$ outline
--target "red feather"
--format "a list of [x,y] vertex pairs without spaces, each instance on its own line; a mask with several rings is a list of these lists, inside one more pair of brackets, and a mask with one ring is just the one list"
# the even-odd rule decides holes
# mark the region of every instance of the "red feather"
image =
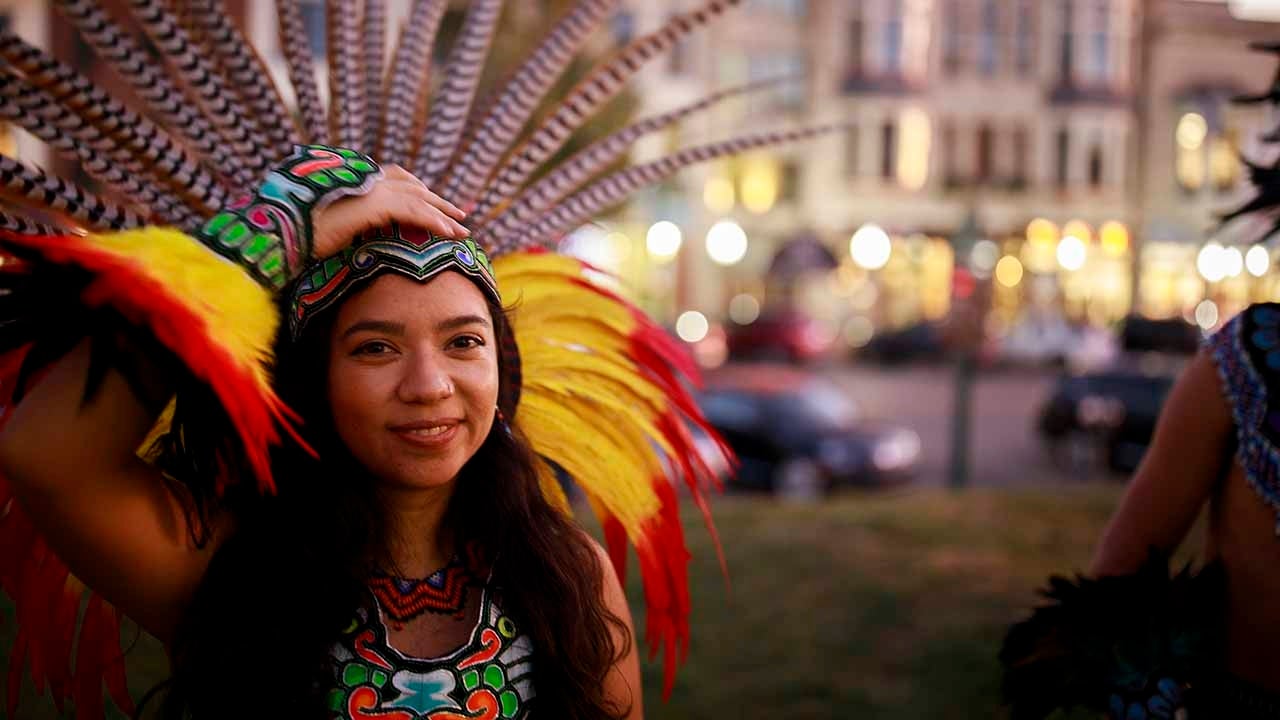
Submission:
[[143,272],[136,261],[91,245],[83,238],[75,236],[33,236],[2,233],[5,241],[35,249],[51,262],[77,265],[95,273],[96,277],[84,291],[81,299],[88,307],[111,306],[130,321],[150,329],[156,338],[179,357],[193,375],[211,387],[237,431],[249,466],[265,491],[275,491],[269,465],[269,447],[282,443],[281,430],[314,455],[293,426],[301,421],[269,388],[261,385],[251,371],[210,333],[202,317],[163,283]]

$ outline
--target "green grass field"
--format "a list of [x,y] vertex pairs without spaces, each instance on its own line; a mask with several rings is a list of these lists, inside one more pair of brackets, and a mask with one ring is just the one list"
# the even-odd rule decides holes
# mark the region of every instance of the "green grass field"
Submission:
[[[999,674],[996,653],[1005,627],[1035,603],[1034,591],[1049,573],[1083,569],[1120,491],[1116,485],[954,493],[938,490],[908,491],[891,495],[846,495],[821,505],[788,506],[757,498],[718,497],[714,510],[730,568],[732,587],[727,591],[709,538],[692,507],[684,514],[692,559],[693,620],[690,653],[669,701],[661,702],[661,664],[645,665],[645,714],[651,718],[788,718],[930,719],[999,717]],[[164,675],[164,661],[155,643],[144,638],[130,654],[131,685],[139,693]],[[25,689],[19,718],[58,718],[50,703]],[[12,610],[0,604],[0,662],[5,661],[12,638]],[[629,588],[638,622],[642,622],[639,579],[631,577]]]

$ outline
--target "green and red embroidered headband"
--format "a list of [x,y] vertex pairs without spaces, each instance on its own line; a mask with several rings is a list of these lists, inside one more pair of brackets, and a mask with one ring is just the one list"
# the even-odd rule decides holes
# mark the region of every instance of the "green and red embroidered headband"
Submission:
[[296,340],[312,316],[344,298],[352,288],[385,271],[395,272],[423,281],[450,269],[472,278],[499,305],[501,300],[487,253],[469,239],[457,240],[437,237],[426,230],[397,224],[364,233],[338,254],[311,264],[312,216],[319,209],[343,197],[364,194],[383,174],[374,159],[350,149],[311,145],[294,147],[294,152],[269,174],[256,193],[237,199],[203,225],[198,234],[203,242],[224,256],[244,266],[265,286],[279,292],[295,279],[288,306],[291,337]]

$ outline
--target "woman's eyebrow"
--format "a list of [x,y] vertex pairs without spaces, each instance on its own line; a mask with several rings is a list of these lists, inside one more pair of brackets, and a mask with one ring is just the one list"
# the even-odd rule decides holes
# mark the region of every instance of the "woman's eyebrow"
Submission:
[[396,322],[375,320],[361,320],[351,325],[343,332],[341,337],[345,339],[358,332],[367,331],[378,332],[392,335],[403,336],[405,332],[405,324]]
[[488,327],[490,323],[488,319],[480,315],[469,314],[452,317],[441,322],[437,326],[437,331],[447,331],[457,329],[469,325],[480,325]]

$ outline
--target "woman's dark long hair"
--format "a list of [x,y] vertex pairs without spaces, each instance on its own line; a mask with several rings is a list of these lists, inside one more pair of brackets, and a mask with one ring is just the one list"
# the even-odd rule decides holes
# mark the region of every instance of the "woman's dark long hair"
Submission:
[[[371,480],[338,439],[329,411],[326,394],[328,343],[335,311],[330,310],[296,343],[281,341],[277,349],[277,391],[305,420],[303,433],[322,455],[319,462],[295,446],[279,448],[272,459],[278,494],[262,497],[248,488],[230,492],[220,501],[234,528],[216,552],[171,641],[172,674],[160,711],[165,718],[259,717],[328,718],[327,696],[335,681],[328,653],[360,606],[371,601],[366,582],[376,564],[386,561],[388,544]],[[534,643],[534,708],[539,717],[591,720],[623,716],[627,708],[612,706],[603,689],[606,676],[634,641],[602,601],[605,566],[583,532],[545,499],[539,487],[535,457],[513,423],[511,436],[496,423],[480,449],[461,471],[446,519],[459,541],[478,541],[495,560],[493,574],[505,609]],[[490,303],[497,338],[503,338],[508,321],[503,308]],[[502,392],[508,377],[498,347]],[[194,505],[202,516],[210,502]]]

